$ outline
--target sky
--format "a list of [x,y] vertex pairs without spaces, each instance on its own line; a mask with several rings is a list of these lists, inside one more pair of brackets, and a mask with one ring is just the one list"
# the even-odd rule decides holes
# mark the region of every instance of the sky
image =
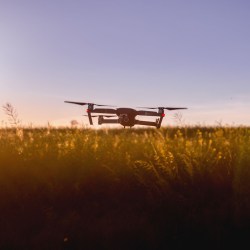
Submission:
[[[0,0],[0,105],[2,106],[9,102],[15,107],[24,126],[30,124],[41,126],[46,126],[48,122],[53,125],[69,125],[71,120],[76,119],[79,123],[88,124],[87,119],[81,115],[86,114],[84,107],[64,103],[65,100],[115,105],[119,107],[157,106],[173,106],[188,107],[181,112],[183,122],[188,125],[215,125],[219,123],[226,125],[250,125],[250,1],[246,0],[47,0]],[[175,111],[167,112],[163,125],[176,124]],[[7,122],[6,114],[0,109],[0,122],[3,126]]]

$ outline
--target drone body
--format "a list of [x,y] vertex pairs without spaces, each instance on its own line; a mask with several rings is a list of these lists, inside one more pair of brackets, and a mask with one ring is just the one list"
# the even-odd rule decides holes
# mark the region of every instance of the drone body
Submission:
[[[125,127],[132,127],[135,125],[140,125],[153,126],[160,129],[162,121],[165,115],[164,111],[165,109],[169,110],[173,110],[186,109],[186,108],[167,107],[147,108],[144,109],[158,109],[158,112],[155,111],[139,110],[134,109],[130,108],[116,108],[118,109],[110,108],[94,108],[94,106],[104,106],[108,107],[108,105],[99,105],[99,104],[79,102],[65,101],[66,103],[70,103],[85,106],[83,105],[87,105],[88,107],[86,111],[89,119],[90,125],[93,125],[92,117],[98,117],[98,123],[99,125],[104,124],[116,124],[118,123]],[[137,120],[136,117],[137,115],[144,116],[153,116],[158,117],[155,122],[151,121],[147,121]],[[92,116],[91,113],[98,114],[97,116]],[[113,119],[105,119],[104,117],[112,118]],[[107,114],[109,115],[104,115]]]

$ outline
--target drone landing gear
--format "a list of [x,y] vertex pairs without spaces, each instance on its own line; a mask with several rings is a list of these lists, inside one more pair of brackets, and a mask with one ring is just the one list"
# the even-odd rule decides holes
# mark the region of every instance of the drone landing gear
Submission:
[[161,124],[164,116],[159,117],[161,118],[156,119],[156,125],[157,123],[156,127],[158,130],[161,126]]

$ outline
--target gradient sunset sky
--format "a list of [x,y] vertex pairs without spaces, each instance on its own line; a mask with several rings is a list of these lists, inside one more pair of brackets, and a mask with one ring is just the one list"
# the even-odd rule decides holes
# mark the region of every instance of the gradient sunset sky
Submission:
[[[72,118],[87,124],[87,120],[82,116],[87,108],[75,105],[65,104],[64,100],[93,102],[121,107],[154,106],[182,106],[189,108],[181,112],[186,124],[195,124],[214,125],[218,122],[231,125],[250,125],[250,1],[246,0],[39,0],[0,0],[0,105],[10,102],[17,110],[23,124],[45,125],[49,122],[53,125],[69,125]],[[174,116],[175,111],[168,112],[162,125],[175,124]],[[2,125],[7,120],[4,111],[0,110],[0,121]]]

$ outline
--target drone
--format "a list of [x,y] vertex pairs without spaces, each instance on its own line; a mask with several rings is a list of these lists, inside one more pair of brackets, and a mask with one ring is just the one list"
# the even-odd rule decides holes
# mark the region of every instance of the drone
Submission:
[[[135,125],[155,126],[158,130],[161,126],[162,121],[165,116],[164,110],[173,110],[188,109],[184,107],[138,107],[138,109],[148,109],[146,110],[138,110],[131,108],[106,108],[109,107],[116,107],[114,106],[97,104],[93,103],[80,102],[68,101],[64,101],[65,103],[69,103],[83,106],[87,105],[87,110],[86,110],[90,125],[93,125],[92,117],[98,117],[98,125],[107,124],[120,124],[124,127],[132,127]],[[135,116],[147,116],[158,117],[155,122],[151,121],[147,121],[137,120]],[[150,110],[158,109],[158,112]],[[95,106],[100,107],[105,107],[103,108],[95,108]],[[92,115],[92,113],[97,114],[99,115]]]

